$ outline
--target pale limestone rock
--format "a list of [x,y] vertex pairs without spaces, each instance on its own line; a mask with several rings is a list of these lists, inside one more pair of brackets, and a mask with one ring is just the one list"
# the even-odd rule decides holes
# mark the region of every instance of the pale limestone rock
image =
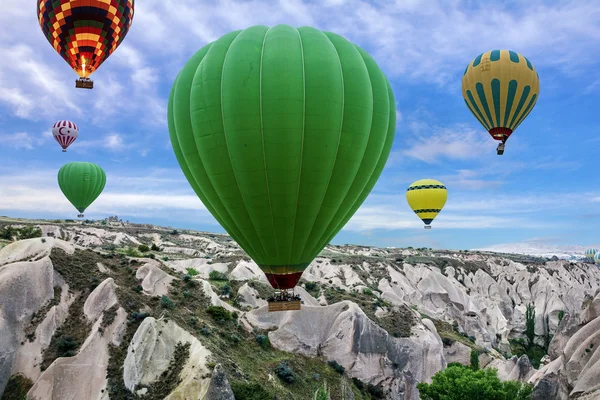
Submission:
[[54,400],[73,399],[99,399],[103,397],[102,390],[106,391],[106,372],[109,358],[108,349],[108,344],[119,345],[127,319],[127,312],[122,308],[118,308],[115,321],[101,333],[98,329],[102,319],[98,319],[93,326],[90,334],[84,342],[76,356],[65,358],[58,358],[42,373],[28,393],[28,400],[43,400],[50,399]]
[[141,285],[145,293],[152,296],[159,296],[168,295],[171,282],[176,279],[176,278],[168,274],[161,269],[160,269],[158,261],[150,259],[144,259],[145,264],[137,269],[136,276],[137,279],[142,279],[142,283]]
[[118,302],[115,290],[116,290],[116,285],[114,282],[113,278],[107,278],[95,288],[85,301],[83,309],[84,313],[89,321],[95,321],[104,311],[109,309],[114,306]]
[[190,355],[180,375],[182,381],[177,387],[166,399],[171,400],[202,399],[207,392],[210,381],[210,371],[206,368],[207,358],[211,353],[196,338],[172,321],[158,320],[148,316],[140,325],[129,346],[127,355],[124,365],[124,380],[126,387],[133,391],[138,384],[149,384],[158,379],[161,373],[165,371],[168,367],[178,342],[185,343],[190,343]]

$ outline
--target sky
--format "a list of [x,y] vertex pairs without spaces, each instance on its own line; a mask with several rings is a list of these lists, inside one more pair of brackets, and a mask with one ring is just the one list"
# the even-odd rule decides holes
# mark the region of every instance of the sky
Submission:
[[[179,167],[169,140],[166,112],[167,99],[173,80],[188,59],[201,47],[231,31],[257,25],[288,24],[295,27],[307,25],[340,34],[372,55],[391,83],[396,100],[397,125],[394,143],[387,165],[369,197],[331,243],[349,243],[387,247],[480,248],[497,244],[529,241],[584,246],[600,244],[600,189],[597,184],[599,135],[600,77],[600,2],[596,0],[557,1],[359,0],[202,0],[146,0],[136,2],[133,24],[123,43],[93,75],[94,90],[75,89],[76,75],[47,42],[38,24],[35,6],[22,0],[2,0],[0,26],[0,215],[28,218],[75,218],[77,212],[58,188],[57,169],[71,161],[97,162],[108,174],[104,192],[85,212],[86,218],[99,219],[114,215],[129,221],[216,232],[225,232],[193,192]],[[467,64],[478,55],[493,49],[512,49],[527,57],[537,69],[540,80],[540,96],[535,108],[510,138],[503,156],[496,155],[496,143],[470,113],[461,96],[461,78]],[[413,181],[426,178],[441,180],[448,188],[448,202],[427,231],[420,220],[407,206],[405,190]],[[80,136],[65,154],[50,135],[53,123],[64,118],[78,123]]]

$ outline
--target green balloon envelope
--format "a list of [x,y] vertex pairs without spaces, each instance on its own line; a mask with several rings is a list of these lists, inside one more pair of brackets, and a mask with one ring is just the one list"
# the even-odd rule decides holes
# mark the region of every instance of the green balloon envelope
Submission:
[[275,288],[286,289],[294,287],[309,264],[343,227],[367,197],[380,175],[388,158],[394,137],[396,121],[395,101],[390,84],[373,59],[365,51],[338,35],[308,27],[295,28],[285,25],[271,27],[257,26],[229,33],[200,49],[183,67],[172,86],[168,108],[169,133],[174,152],[184,174],[201,201],[222,226],[255,261]]
[[61,190],[65,196],[76,209],[81,213],[94,202],[103,190],[106,183],[106,176],[102,168],[93,163],[85,162],[71,162],[61,167],[58,173],[58,182]]

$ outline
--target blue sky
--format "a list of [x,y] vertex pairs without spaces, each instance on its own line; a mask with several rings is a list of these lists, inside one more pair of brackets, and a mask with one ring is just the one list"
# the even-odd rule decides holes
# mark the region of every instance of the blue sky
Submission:
[[[294,26],[308,25],[339,33],[372,54],[394,87],[398,116],[396,136],[388,164],[371,195],[333,242],[386,246],[421,246],[462,249],[525,241],[586,245],[599,245],[600,199],[597,156],[600,95],[600,2],[595,0],[559,1],[408,1],[314,0],[248,1],[146,0],[137,2],[132,28],[122,45],[93,76],[95,87],[92,91],[74,89],[75,74],[42,36],[34,7],[19,0],[3,0],[0,27],[0,215],[35,218],[74,218],[77,213],[59,190],[55,174],[62,165],[71,161],[92,161],[103,167],[109,177],[104,192],[86,212],[88,219],[115,215],[132,221],[219,232],[224,232],[194,194],[178,166],[168,138],[166,104],[172,81],[188,58],[200,47],[228,32],[258,24],[271,26],[282,22]],[[461,96],[461,77],[467,63],[482,52],[498,48],[514,50],[526,56],[535,65],[540,77],[540,97],[533,111],[510,138],[504,156],[496,156],[496,143],[468,111]],[[406,203],[404,190],[413,181],[425,178],[439,179],[449,188],[448,202],[428,232]],[[78,123],[81,135],[65,154],[50,135],[52,123],[65,118]]]

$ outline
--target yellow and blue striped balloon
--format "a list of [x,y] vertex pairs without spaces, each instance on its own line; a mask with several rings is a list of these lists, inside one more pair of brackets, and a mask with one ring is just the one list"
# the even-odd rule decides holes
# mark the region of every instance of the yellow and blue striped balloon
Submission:
[[507,50],[492,50],[480,55],[470,62],[465,70],[462,80],[462,94],[468,108],[495,140],[505,141],[523,121],[528,115],[536,104],[539,94],[539,77],[532,63],[525,57],[513,51]]
[[423,179],[412,183],[408,188],[406,194],[407,201],[412,210],[422,219],[425,224],[425,229],[431,229],[430,224],[443,208],[447,200],[447,188],[439,181],[431,179]]
[[586,250],[585,254],[586,258],[593,262],[596,254],[598,253],[598,249],[594,248],[590,248]]

